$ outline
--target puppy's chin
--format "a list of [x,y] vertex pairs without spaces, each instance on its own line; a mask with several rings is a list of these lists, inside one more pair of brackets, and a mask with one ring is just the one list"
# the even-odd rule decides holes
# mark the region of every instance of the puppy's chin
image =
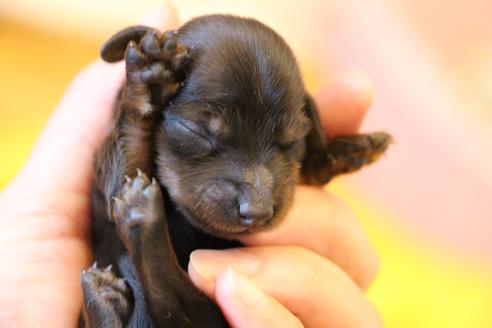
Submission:
[[224,218],[212,215],[210,217],[202,215],[199,218],[197,215],[193,215],[190,211],[183,207],[178,206],[178,209],[191,224],[198,229],[208,234],[224,239],[233,240],[255,233],[265,231],[271,229],[280,223],[285,215],[282,210],[282,213],[275,214],[272,218],[254,226],[247,227],[233,222],[239,222],[238,218],[229,218],[231,217]]

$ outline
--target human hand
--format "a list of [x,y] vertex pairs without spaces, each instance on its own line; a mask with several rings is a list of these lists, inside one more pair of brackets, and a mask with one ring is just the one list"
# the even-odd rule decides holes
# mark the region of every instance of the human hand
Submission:
[[[41,326],[60,327],[75,326],[78,318],[82,300],[80,286],[80,269],[88,265],[91,257],[88,241],[90,206],[90,186],[93,154],[104,138],[118,89],[124,77],[124,68],[121,64],[109,65],[99,61],[85,70],[76,78],[52,117],[31,156],[20,174],[0,195],[0,262],[5,265],[0,266],[0,326]],[[323,250],[305,244],[318,242],[305,240],[301,234],[297,240],[279,231],[278,235],[266,234],[253,237],[245,242],[260,245],[273,244],[268,238],[277,240],[279,244],[293,244],[323,255]],[[166,7],[145,23],[163,30],[171,29],[176,23],[171,7]],[[236,315],[232,312],[239,308],[232,303],[228,303],[226,295],[217,299],[232,323],[245,316],[240,312]],[[333,250],[337,240],[330,238],[329,243],[320,240],[319,247]],[[365,259],[374,258],[366,255],[370,248],[360,247],[361,253],[354,249],[352,253]],[[309,219],[312,229],[327,232],[327,227],[318,229],[317,224],[327,224]],[[268,254],[276,255],[277,249],[265,249],[265,262],[272,263]],[[355,126],[362,117],[361,113],[346,121]],[[347,264],[358,266],[362,262],[347,256]],[[301,188],[298,193],[298,199],[305,195],[309,198],[308,188]],[[344,239],[342,234],[339,241],[343,245],[357,238]],[[289,226],[288,222],[295,227],[297,220],[288,220],[282,227]],[[319,263],[306,263],[307,267],[317,267]],[[350,234],[358,229],[347,229],[346,236]],[[331,99],[327,103],[338,108]],[[326,196],[322,190],[312,191]]]
[[[0,276],[0,327],[75,327],[82,307],[82,296],[80,282],[81,269],[87,267],[91,261],[91,255],[89,242],[90,194],[94,153],[102,142],[108,130],[115,99],[124,79],[125,72],[123,63],[111,65],[98,60],[80,73],[74,80],[49,121],[22,171],[0,195]],[[165,5],[141,23],[163,30],[174,29],[177,25],[176,16],[172,7]]]

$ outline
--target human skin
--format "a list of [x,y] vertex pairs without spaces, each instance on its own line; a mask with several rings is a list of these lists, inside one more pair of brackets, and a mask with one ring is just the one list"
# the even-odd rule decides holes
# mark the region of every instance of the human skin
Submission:
[[[91,263],[91,255],[88,237],[90,229],[90,190],[93,154],[106,135],[114,100],[124,77],[124,67],[120,64],[110,65],[97,60],[77,76],[56,109],[24,168],[0,196],[0,326],[31,327],[72,327],[76,325],[82,301],[80,285],[80,270]],[[298,186],[294,206],[284,223],[273,231],[251,236],[242,240],[248,246],[241,249],[242,256],[229,257],[232,251],[196,251],[192,256],[189,271],[193,282],[217,301],[233,327],[272,327],[274,323],[282,323],[282,327],[327,327],[331,325],[341,327],[378,326],[380,322],[376,313],[363,294],[377,272],[377,258],[353,214],[342,201],[320,188]],[[371,85],[361,73],[352,72],[314,96],[323,118],[330,117],[324,123],[327,131],[333,134],[356,132],[371,101]],[[143,22],[163,30],[169,30],[178,25],[171,7],[165,6]],[[277,285],[280,278],[284,282]]]

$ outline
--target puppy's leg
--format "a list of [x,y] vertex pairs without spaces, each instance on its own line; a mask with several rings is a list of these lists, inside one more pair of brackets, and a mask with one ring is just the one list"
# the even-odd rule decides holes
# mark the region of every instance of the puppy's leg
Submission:
[[305,140],[306,144],[306,156],[302,163],[301,173],[303,182],[310,184],[325,184],[333,177],[339,174],[349,173],[358,170],[363,166],[371,163],[378,159],[386,150],[393,139],[389,134],[382,132],[367,134],[360,134],[336,137],[326,140],[319,116],[318,115],[314,101],[310,96],[306,96],[305,112],[310,119],[313,126]]
[[120,197],[116,198],[113,215],[117,225],[117,229],[120,236],[127,248],[138,275],[150,314],[156,327],[227,327],[225,320],[217,306],[197,289],[192,284],[186,274],[180,267],[172,247],[167,228],[162,194],[159,186],[153,179],[152,183],[140,170],[136,178],[128,180],[122,190]]
[[91,268],[82,272],[81,280],[84,299],[83,319],[85,327],[98,328],[111,327],[122,328],[126,326],[131,315],[132,309],[131,293],[129,288],[123,279],[119,278],[112,272],[110,267],[103,269],[98,269],[95,263]]
[[[96,160],[97,187],[107,200],[109,216],[113,218],[117,226],[117,231],[129,253],[138,275],[149,311],[156,327],[227,327],[225,320],[216,305],[193,286],[186,275],[179,266],[170,242],[167,228],[162,194],[158,185],[150,183],[145,174],[150,176],[153,170],[152,147],[154,126],[159,120],[160,110],[179,88],[188,56],[188,50],[177,43],[174,33],[159,34],[154,31],[148,31],[139,43],[130,42],[126,50],[127,82],[121,94],[114,132],[106,142],[102,151]],[[132,179],[139,167],[144,172]]]
[[189,57],[188,49],[184,46],[177,43],[175,33],[171,32],[159,35],[157,31],[150,30],[143,36],[138,45],[133,41],[128,44],[125,55],[125,59],[127,74],[127,80],[122,90],[116,111],[114,131],[108,138],[96,157],[95,170],[97,186],[104,196],[109,205],[112,197],[116,196],[123,186],[125,175],[134,176],[137,167],[147,174],[152,176],[153,164],[152,154],[153,133],[164,107],[180,88],[185,75],[185,70]]
[[349,173],[358,170],[363,166],[371,163],[377,160],[385,151],[393,139],[389,134],[382,132],[376,133],[351,135],[336,137],[329,140],[324,149],[317,150],[308,155],[306,159],[303,163],[302,174],[304,181],[311,184],[322,184],[326,183],[333,177],[340,174]]
[[[187,48],[176,44],[176,36],[172,33],[161,35],[155,31],[150,31],[143,36],[138,45],[133,41],[126,47],[125,58],[127,73],[127,78],[120,95],[114,121],[114,128],[97,154],[95,160],[95,173],[96,181],[93,195],[95,216],[93,236],[96,259],[100,259],[106,263],[117,263],[126,250],[120,239],[110,238],[117,233],[115,225],[110,223],[114,204],[113,197],[120,195],[125,183],[125,176],[134,176],[138,167],[150,175],[153,169],[153,130],[159,121],[162,110],[170,99],[180,88],[188,55]],[[109,311],[98,313],[102,316],[107,312],[109,321],[115,316]],[[159,214],[164,210],[161,203]]]

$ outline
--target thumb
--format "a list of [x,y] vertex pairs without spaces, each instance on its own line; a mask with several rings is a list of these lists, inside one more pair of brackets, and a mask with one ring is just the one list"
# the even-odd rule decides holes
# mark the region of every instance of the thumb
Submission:
[[264,327],[273,328],[277,327],[288,328],[299,328],[303,326],[299,319],[284,307],[276,300],[259,289],[245,277],[230,267],[217,278],[215,293],[216,300],[221,308],[229,323],[235,328]]
[[[116,97],[124,79],[124,63],[110,64],[99,60],[86,67],[72,82],[47,124],[27,162],[19,175],[10,186],[17,185],[28,186],[30,191],[41,192],[80,191],[85,193],[89,190],[92,171],[92,161],[95,150],[99,147],[108,131]],[[141,20],[141,23],[162,30],[176,29],[177,23],[175,8],[167,1],[151,14]]]
[[357,132],[372,101],[373,91],[373,87],[371,82],[367,75],[363,72],[358,70],[352,70],[347,72],[342,76],[333,84],[324,88],[315,94],[314,97],[318,106],[319,114],[325,130],[325,134],[329,136],[353,134]]

